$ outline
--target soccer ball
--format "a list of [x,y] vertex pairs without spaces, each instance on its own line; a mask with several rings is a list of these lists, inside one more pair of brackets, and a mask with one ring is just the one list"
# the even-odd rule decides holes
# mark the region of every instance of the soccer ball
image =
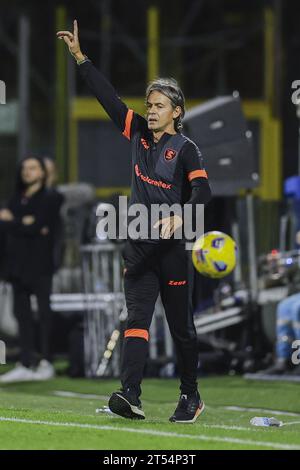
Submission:
[[218,279],[227,276],[234,269],[236,262],[237,247],[235,241],[228,235],[222,232],[216,231],[212,231],[204,234],[194,243],[192,255],[193,264],[197,271],[205,276]]

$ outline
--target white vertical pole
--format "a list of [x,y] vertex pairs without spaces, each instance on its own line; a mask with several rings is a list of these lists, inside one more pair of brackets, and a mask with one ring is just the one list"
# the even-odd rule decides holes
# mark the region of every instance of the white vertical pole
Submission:
[[25,16],[21,16],[19,23],[19,36],[18,59],[18,86],[19,108],[19,127],[18,150],[18,159],[19,161],[26,156],[29,150],[30,132],[30,125],[29,102],[30,98],[29,65],[29,54],[30,24],[28,18]]

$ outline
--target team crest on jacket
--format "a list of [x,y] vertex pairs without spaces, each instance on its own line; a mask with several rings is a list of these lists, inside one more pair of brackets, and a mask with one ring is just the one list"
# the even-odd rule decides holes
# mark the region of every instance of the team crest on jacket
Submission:
[[151,147],[150,146],[147,141],[143,138],[141,138],[141,142],[145,149],[147,150]]
[[173,149],[169,148],[165,150],[164,157],[166,161],[170,161],[174,159],[177,155],[177,151],[176,151]]

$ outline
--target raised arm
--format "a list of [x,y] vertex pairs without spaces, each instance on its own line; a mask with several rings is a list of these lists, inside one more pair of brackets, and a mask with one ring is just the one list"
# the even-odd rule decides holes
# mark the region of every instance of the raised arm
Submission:
[[63,39],[64,41],[68,46],[70,52],[77,62],[84,61],[86,57],[82,54],[79,41],[78,30],[78,25],[77,20],[74,20],[73,25],[73,33],[72,33],[68,31],[61,31],[57,32],[57,36],[59,39]]
[[116,91],[103,75],[81,51],[78,33],[78,27],[77,20],[74,20],[73,26],[74,28],[72,33],[68,31],[61,31],[57,32],[57,37],[64,40],[68,47],[71,54],[77,62],[82,76],[85,80],[94,95],[105,110],[112,120],[126,137],[130,140],[133,134],[141,127],[146,127],[146,120],[129,109],[126,105],[119,97]]

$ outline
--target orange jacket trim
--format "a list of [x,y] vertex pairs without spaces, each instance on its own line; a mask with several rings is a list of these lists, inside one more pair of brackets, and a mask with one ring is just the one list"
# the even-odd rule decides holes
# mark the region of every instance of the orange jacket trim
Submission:
[[200,177],[204,178],[208,178],[207,174],[205,170],[195,170],[188,173],[188,180],[191,181],[195,178]]
[[125,124],[125,128],[122,134],[129,140],[130,140],[131,123],[132,123],[133,115],[133,110],[129,108],[126,117]]
[[137,337],[145,339],[147,342],[149,339],[149,334],[147,330],[141,329],[128,329],[130,330],[126,330],[124,336],[126,337],[124,338],[133,337]]

